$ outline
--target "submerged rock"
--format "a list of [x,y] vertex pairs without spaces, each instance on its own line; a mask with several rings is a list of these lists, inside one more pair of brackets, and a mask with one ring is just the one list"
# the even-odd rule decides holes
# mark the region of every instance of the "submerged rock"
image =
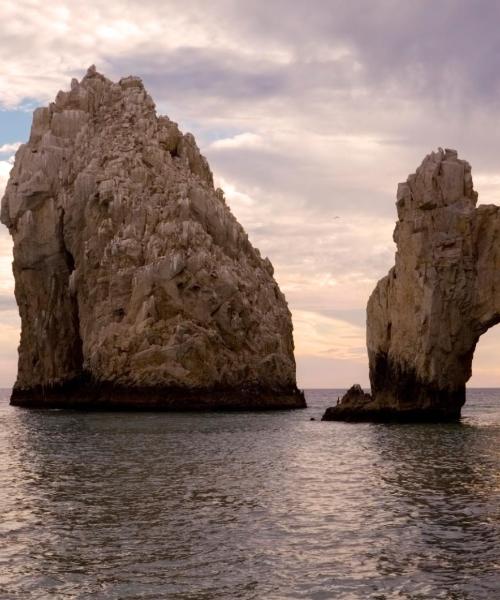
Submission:
[[225,408],[293,408],[306,406],[303,395],[296,387],[291,316],[284,297],[274,279],[271,262],[262,258],[230,211],[220,189],[214,189],[212,174],[191,133],[183,135],[175,123],[155,113],[155,106],[139,78],[127,77],[114,84],[91,67],[81,82],[72,80],[70,92],[59,92],[54,103],[35,111],[29,142],[19,148],[2,203],[1,219],[13,236],[15,291],[22,322],[18,372],[11,403],[28,406],[169,408],[176,409]]
[[379,281],[369,300],[367,310],[367,340],[372,398],[361,403],[354,403],[345,396],[338,408],[331,411],[330,415],[351,420],[447,421],[459,419],[465,399],[465,383],[470,378],[473,353],[480,335],[500,321],[500,207],[489,205],[476,206],[477,194],[473,188],[470,164],[458,158],[456,150],[440,150],[427,156],[414,174],[398,187],[397,198],[398,222],[393,236],[397,246],[395,265],[386,277]]

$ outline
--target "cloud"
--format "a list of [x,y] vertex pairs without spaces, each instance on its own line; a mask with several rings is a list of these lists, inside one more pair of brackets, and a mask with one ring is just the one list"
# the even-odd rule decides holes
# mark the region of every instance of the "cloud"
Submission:
[[497,387],[500,380],[500,368],[498,362],[498,349],[500,346],[500,327],[493,327],[482,335],[476,347],[472,368],[473,372],[469,385],[476,387]]
[[[296,352],[297,356],[306,355],[326,356],[337,359],[351,360],[364,364],[366,360],[365,335],[364,328],[341,320],[321,315],[315,312],[300,310],[295,310],[294,315],[294,329],[297,338],[296,345]],[[332,340],[336,341],[332,345]]]
[[[308,378],[304,365],[322,381],[332,383],[328,369],[353,374],[367,367],[362,357],[364,310],[371,289],[393,263],[396,184],[416,169],[425,154],[439,146],[454,147],[471,162],[480,202],[494,202],[500,198],[500,128],[494,126],[500,121],[500,40],[496,30],[500,15],[500,4],[486,0],[451,0],[414,2],[318,0],[314,3],[284,0],[247,2],[187,0],[129,2],[118,1],[56,4],[6,0],[0,6],[2,25],[0,53],[8,57],[0,75],[0,107],[25,110],[27,105],[50,102],[60,88],[68,88],[71,76],[81,77],[88,65],[95,63],[102,72],[115,79],[131,73],[141,76],[159,108],[197,138],[232,209],[262,253],[269,256],[294,314],[300,378]],[[0,112],[0,196],[11,168],[8,157],[27,130],[26,117],[18,135],[11,125],[16,111]],[[1,236],[0,276],[3,290],[12,290],[9,238]]]
[[21,142],[16,142],[14,143],[8,143],[0,145],[0,154],[4,154],[13,155],[17,150],[21,144]]
[[263,253],[271,258],[275,268],[276,276],[293,310],[300,309],[322,313],[328,310],[339,310],[364,309],[368,296],[378,279],[384,275],[393,263],[395,247],[392,241],[393,219],[371,215],[368,228],[366,215],[351,214],[338,205],[335,210],[306,203],[301,207],[298,202],[293,205],[290,197],[273,197],[272,202],[267,199],[267,189],[246,187],[244,193],[225,180],[217,181],[226,191],[226,198],[234,214],[245,227],[252,241]]
[[474,179],[475,187],[480,190],[478,201],[478,204],[500,204],[500,172],[494,173],[489,173],[481,172],[475,174]]
[[3,196],[8,179],[12,167],[11,156],[8,160],[0,160],[0,198]]
[[[314,388],[346,389],[356,382],[360,384],[365,388],[369,388],[368,377],[368,372],[365,364],[346,360],[331,358],[326,356],[308,355],[301,355],[297,360],[297,377],[300,387],[305,389]],[[337,396],[332,396],[332,404],[334,404]]]
[[278,97],[300,105],[303,98],[332,99],[373,105],[394,98],[401,102],[419,100],[464,106],[494,102],[498,94],[500,77],[495,60],[500,46],[495,30],[500,8],[488,0],[480,0],[473,4],[458,0],[444,0],[437,6],[429,0],[411,4],[380,0],[360,9],[359,2],[347,3],[337,0],[318,0],[312,12],[308,3],[258,0],[246,4],[222,1],[207,4],[198,0],[125,3],[113,0],[104,4],[91,0],[83,6],[54,6],[22,0],[5,0],[0,10],[4,26],[0,47],[11,59],[4,67],[2,77],[7,85],[0,86],[2,103],[12,105],[27,96],[50,99],[61,84],[61,77],[81,74],[84,68],[93,62],[114,75],[139,71],[153,87],[155,96],[184,95],[189,104],[198,98],[245,99],[249,102]]
[[239,148],[253,148],[262,146],[263,140],[259,135],[249,132],[244,132],[231,137],[218,139],[210,144],[210,148],[217,150],[233,150]]
[[10,387],[15,381],[17,366],[17,348],[19,343],[20,329],[20,320],[14,295],[14,282],[12,272],[12,242],[6,229],[2,227],[0,231],[0,387]]
[[8,295],[13,301],[14,281],[12,271],[12,241],[6,229],[3,226],[0,231],[0,306],[5,304]]
[[317,0],[312,11],[306,2],[295,2],[292,7],[284,0],[271,3],[259,2],[244,6],[225,3],[226,19],[237,24],[237,33],[243,44],[245,39],[258,38],[264,47],[271,42],[310,62],[323,61],[330,56],[332,48],[345,48],[345,54],[353,58],[358,66],[356,82],[362,83],[362,88],[373,90],[385,95],[432,98],[447,101],[468,102],[479,99],[495,101],[498,90],[499,75],[496,63],[500,42],[495,34],[500,8],[497,4],[488,0],[480,0],[472,4],[463,0],[444,0],[437,5],[431,0],[426,0],[416,3],[403,3],[392,0],[378,0],[369,4],[360,1],[348,3],[337,0]]
[[[20,329],[20,320],[14,294],[14,281],[12,273],[12,241],[6,229],[3,226],[0,230],[0,387],[9,387],[14,383],[17,369],[17,348],[19,343]],[[2,184],[0,179],[0,198],[3,194]]]
[[10,312],[15,311],[17,315],[17,307],[15,299],[12,293],[8,293],[0,292],[0,313],[5,311]]

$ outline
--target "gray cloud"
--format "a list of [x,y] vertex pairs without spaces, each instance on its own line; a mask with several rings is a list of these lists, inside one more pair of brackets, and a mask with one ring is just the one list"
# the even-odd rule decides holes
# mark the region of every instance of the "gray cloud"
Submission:
[[194,100],[193,94],[199,93],[203,94],[203,100],[219,97],[229,101],[242,101],[246,103],[276,98],[284,98],[293,103],[295,93],[302,97],[305,90],[326,89],[342,89],[347,90],[353,86],[353,60],[347,57],[340,57],[336,59],[308,61],[297,59],[284,63],[267,58],[264,51],[263,56],[247,56],[236,49],[223,49],[180,47],[157,54],[145,47],[132,55],[115,58],[106,55],[105,60],[112,65],[113,70],[117,75],[129,71],[132,65],[136,72],[140,72],[148,88],[154,91],[155,97],[184,97],[188,95],[187,101]]
[[[319,92],[349,94],[362,91],[361,103],[375,103],[389,99],[433,101],[443,108],[470,109],[479,103],[495,104],[500,88],[500,40],[497,34],[500,6],[487,0],[472,3],[458,0],[443,0],[438,4],[428,0],[412,3],[384,0],[369,3],[361,1],[347,3],[339,0],[317,0],[313,10],[310,3],[277,1],[244,3],[218,2],[209,4],[188,2],[190,8],[196,7],[208,30],[233,32],[228,38],[242,42],[224,46],[178,47],[160,51],[148,42],[120,56],[105,54],[102,58],[118,73],[127,72],[131,67],[142,74],[157,96],[169,95],[178,96],[202,93],[204,99],[217,97],[232,101],[261,101],[281,96],[291,103]],[[281,52],[287,60],[277,61],[274,57]],[[352,102],[359,105],[359,97],[350,97]]]
[[225,19],[250,36],[265,40],[277,40],[300,56],[321,56],[322,49],[334,46],[346,46],[363,67],[362,81],[385,94],[412,95],[416,93],[450,100],[450,86],[461,93],[461,101],[480,98],[490,101],[496,100],[500,82],[498,63],[500,56],[500,40],[496,32],[500,16],[500,5],[490,0],[480,0],[473,3],[466,0],[422,0],[413,3],[394,0],[378,0],[369,3],[359,0],[347,3],[341,0],[316,0],[313,10],[310,3],[301,1],[291,4],[285,0],[247,4],[246,8],[231,2],[224,2]]
[[[196,135],[218,179],[226,188],[229,203],[257,247],[273,261],[279,281],[293,309],[362,327],[366,300],[376,280],[383,276],[393,261],[394,247],[391,236],[395,215],[394,198],[397,183],[414,171],[426,153],[439,146],[456,147],[472,164],[480,193],[490,201],[500,196],[499,129],[500,55],[500,4],[491,0],[420,0],[414,3],[397,0],[316,0],[235,2],[231,0],[107,1],[90,0],[84,5],[56,10],[45,4],[11,4],[17,19],[3,15],[0,51],[10,59],[0,77],[0,103],[18,104],[23,97],[35,97],[45,102],[93,62],[110,77],[118,78],[131,73],[142,76],[159,109]],[[303,381],[332,384],[331,373],[346,385],[356,378],[366,381],[366,364],[310,355],[298,360]],[[255,144],[213,144],[214,140],[252,133]],[[6,317],[13,300],[0,296],[0,310]]]
[[[491,0],[453,0],[406,2],[395,0],[355,1],[347,3],[342,0],[317,0],[313,2],[280,0],[251,2],[178,0],[123,3],[111,0],[105,5],[91,0],[85,7],[86,19],[82,19],[81,9],[73,7],[55,12],[37,5],[12,7],[6,12],[0,45],[15,60],[20,61],[21,71],[11,70],[9,76],[14,85],[22,79],[36,81],[27,96],[46,85],[54,86],[53,64],[59,64],[59,72],[71,76],[88,65],[80,62],[94,59],[115,74],[132,71],[140,71],[157,94],[161,89],[177,94],[199,92],[231,99],[258,99],[282,96],[293,102],[292,92],[304,93],[322,89],[351,92],[360,89],[385,97],[436,99],[446,103],[496,102],[500,84],[500,40],[497,34],[500,6]],[[45,62],[45,70],[30,73],[23,71],[38,57]],[[16,22],[16,8],[24,18]],[[125,20],[129,28],[120,27]],[[372,94],[370,101],[378,101]]]
[[15,311],[17,315],[17,305],[14,296],[10,293],[0,292],[0,312],[11,311]]

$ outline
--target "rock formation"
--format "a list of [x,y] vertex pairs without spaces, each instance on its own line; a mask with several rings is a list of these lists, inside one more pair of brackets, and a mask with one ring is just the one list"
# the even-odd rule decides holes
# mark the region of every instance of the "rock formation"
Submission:
[[367,310],[367,336],[371,389],[371,396],[364,394],[360,388],[347,394],[337,407],[332,407],[324,416],[325,420],[458,420],[465,400],[465,383],[470,378],[473,354],[478,339],[487,329],[500,321],[500,206],[482,205],[476,208],[477,194],[473,188],[470,165],[466,161],[458,159],[456,150],[440,150],[427,156],[417,171],[398,187],[397,198],[398,221],[394,233],[397,248],[395,264],[386,277],[379,281],[369,300]]
[[364,392],[359,384],[355,384],[349,388],[340,401],[338,399],[336,405],[327,408],[322,418],[323,421],[334,420],[350,420],[350,416],[363,409],[367,403],[371,402],[371,395]]
[[305,406],[304,397],[296,388],[291,316],[284,297],[273,278],[273,267],[267,258],[263,260],[227,207],[222,190],[214,188],[212,175],[191,134],[182,134],[175,123],[164,116],[157,117],[154,103],[137,77],[127,77],[114,84],[91,67],[81,82],[72,80],[70,92],[59,92],[54,103],[35,111],[29,142],[19,148],[2,203],[1,218],[14,239],[15,293],[22,320],[18,375],[11,401],[16,405],[107,408],[120,407],[175,409],[231,408],[293,408]]

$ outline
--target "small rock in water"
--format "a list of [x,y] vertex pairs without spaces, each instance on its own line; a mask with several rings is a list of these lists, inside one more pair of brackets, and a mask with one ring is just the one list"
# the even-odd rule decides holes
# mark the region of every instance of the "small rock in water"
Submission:
[[337,404],[332,407],[328,407],[322,417],[322,421],[345,420],[357,420],[356,415],[361,411],[366,410],[372,401],[371,396],[363,391],[362,387],[358,384],[354,384],[344,395],[341,399],[337,398]]

